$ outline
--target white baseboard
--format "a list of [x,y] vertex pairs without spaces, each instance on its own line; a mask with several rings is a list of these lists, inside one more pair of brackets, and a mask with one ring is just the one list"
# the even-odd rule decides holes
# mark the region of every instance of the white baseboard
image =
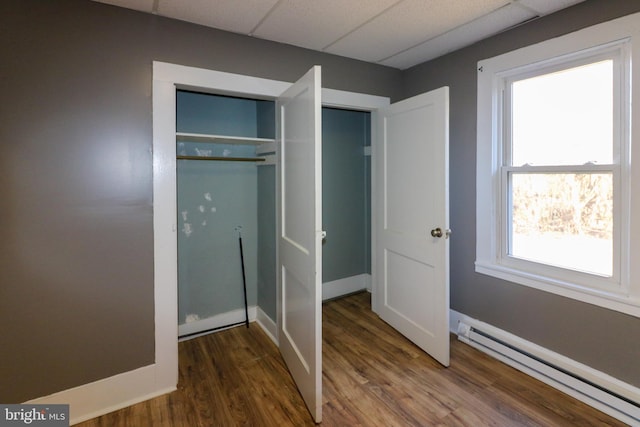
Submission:
[[452,309],[450,309],[449,324],[449,331],[452,333],[457,334],[458,332],[458,326],[460,322],[460,321],[463,317],[464,316],[460,313]]
[[170,392],[174,391],[176,387],[158,389],[156,384],[157,366],[153,364],[107,378],[25,402],[29,404],[70,404],[70,425],[76,424]]
[[276,338],[278,335],[277,328],[277,324],[259,307],[257,307],[257,314],[256,321],[258,324],[264,331],[270,339],[274,342],[277,347],[278,345],[278,339]]
[[[220,328],[224,326],[245,321],[245,309],[237,309],[231,311],[200,320],[179,325],[178,328],[178,335],[181,336],[200,333],[205,334],[212,329],[216,328]],[[256,306],[248,306],[249,317],[249,321],[252,322],[256,320]],[[201,335],[191,335],[191,336],[179,339],[181,341],[194,338]]]
[[[611,416],[631,425],[638,425],[640,421],[640,409],[637,405],[640,401],[640,389],[600,371],[541,346],[523,339],[513,334],[450,309],[450,330],[457,334],[460,340],[525,373]],[[497,339],[499,343],[495,347],[490,337]],[[482,334],[475,340],[476,330]],[[634,406],[631,402],[637,402]]]
[[367,286],[371,287],[371,275],[366,273],[323,283],[322,290],[322,295],[323,301],[330,299],[336,298],[341,296],[368,289]]

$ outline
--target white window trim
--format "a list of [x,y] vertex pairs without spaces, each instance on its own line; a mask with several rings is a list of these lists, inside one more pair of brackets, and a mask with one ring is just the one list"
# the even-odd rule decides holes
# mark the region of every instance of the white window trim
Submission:
[[544,270],[536,271],[518,269],[512,264],[502,262],[499,255],[501,234],[500,228],[501,202],[500,180],[501,154],[501,101],[502,86],[505,76],[525,70],[535,64],[542,68],[561,57],[578,59],[608,47],[614,47],[626,40],[622,53],[630,59],[623,64],[626,80],[623,84],[623,92],[628,93],[631,86],[630,99],[625,100],[621,114],[630,124],[629,129],[640,129],[640,107],[629,111],[629,105],[640,105],[640,67],[630,67],[631,58],[640,58],[640,13],[636,13],[479,62],[478,67],[477,143],[476,258],[475,268],[477,272],[581,301],[640,317],[640,229],[640,170],[630,165],[640,165],[640,133],[623,135],[622,139],[627,148],[621,147],[620,160],[623,182],[620,197],[622,232],[619,251],[621,268],[616,272],[617,287],[591,287],[578,285],[568,280],[553,279],[543,274]]

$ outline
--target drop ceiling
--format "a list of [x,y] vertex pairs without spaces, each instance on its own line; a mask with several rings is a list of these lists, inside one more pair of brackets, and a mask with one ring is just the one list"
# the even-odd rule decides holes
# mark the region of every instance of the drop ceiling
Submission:
[[94,0],[100,2],[216,28],[232,32],[384,65],[400,69],[405,69],[463,47],[527,21],[579,3],[585,0]]

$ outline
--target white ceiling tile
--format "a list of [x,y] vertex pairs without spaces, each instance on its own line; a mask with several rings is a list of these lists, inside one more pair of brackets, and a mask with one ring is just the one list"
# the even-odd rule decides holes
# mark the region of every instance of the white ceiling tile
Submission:
[[153,12],[153,4],[154,0],[94,0],[101,3],[108,4],[125,8],[136,10],[149,13]]
[[548,14],[584,1],[585,0],[519,0],[519,3],[536,11],[542,16]]
[[255,31],[254,36],[317,50],[321,50],[336,40],[374,17],[400,0],[371,0],[361,1],[327,0],[318,1],[302,0],[287,0],[279,5]]
[[384,14],[378,17],[328,48],[328,52],[374,62],[384,59],[398,52],[425,41],[486,14],[508,3],[508,0],[405,0]]
[[380,63],[396,68],[405,69],[469,45],[488,37],[527,20],[536,17],[533,13],[523,8],[509,5],[460,27],[434,38],[420,45],[385,60]]
[[158,14],[164,16],[238,33],[248,34],[273,7],[279,0],[191,0],[187,1],[159,0]]
[[247,34],[266,39],[404,69],[468,45],[538,15],[543,16],[585,0],[93,0],[99,2],[141,11],[243,34]]

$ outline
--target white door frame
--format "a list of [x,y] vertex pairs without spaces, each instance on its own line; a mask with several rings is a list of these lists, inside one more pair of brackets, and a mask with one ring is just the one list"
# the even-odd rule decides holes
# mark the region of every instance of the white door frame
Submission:
[[[276,99],[291,83],[153,61],[152,105],[153,109],[153,217],[154,239],[154,295],[156,388],[160,390],[176,386],[178,379],[177,259],[177,220],[175,120],[176,102],[176,88],[265,99]],[[371,112],[371,139],[373,147],[376,140],[376,110],[389,104],[390,98],[329,89],[322,89],[323,106],[351,109]],[[376,281],[374,275],[372,290],[372,307],[375,307]],[[277,311],[280,319],[279,289],[277,285],[278,300]],[[375,239],[372,234],[372,254],[375,254]],[[372,178],[372,199],[375,198],[375,190]],[[375,270],[374,260],[372,255],[372,275]],[[372,231],[375,220],[372,213]]]

